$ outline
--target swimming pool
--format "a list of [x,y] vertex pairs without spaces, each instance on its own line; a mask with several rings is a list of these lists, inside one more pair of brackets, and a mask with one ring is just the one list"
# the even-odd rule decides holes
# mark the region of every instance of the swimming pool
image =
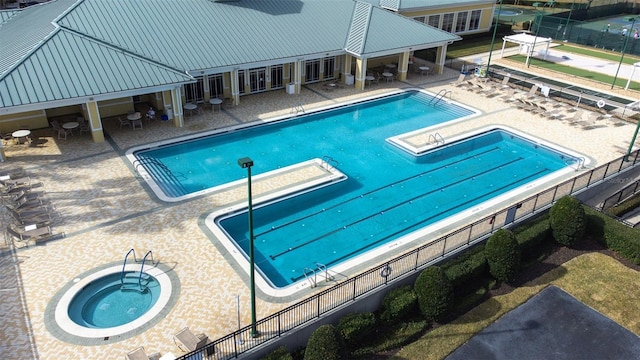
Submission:
[[[261,271],[269,286],[277,288],[287,287],[327,268],[339,273],[381,254],[380,247],[389,248],[391,242],[397,246],[417,239],[419,233],[424,234],[424,229],[468,212],[477,212],[479,208],[504,200],[562,173],[573,172],[568,166],[576,161],[576,156],[561,152],[504,129],[489,129],[418,154],[396,142],[397,148],[388,148],[388,152],[407,155],[390,162],[381,161],[378,157],[367,157],[372,166],[344,164],[339,170],[354,176],[345,181],[254,209],[254,230],[256,267]],[[249,251],[247,212],[241,209],[239,213],[219,213],[206,220],[218,236],[226,237],[244,252]]]
[[159,199],[169,202],[180,201],[234,186],[244,181],[245,173],[238,170],[237,158],[248,156],[254,160],[253,173],[259,174],[283,169],[303,162],[328,156],[339,162],[345,162],[364,148],[376,146],[379,150],[389,136],[452,121],[462,121],[477,114],[476,110],[447,100],[435,101],[432,94],[422,91],[401,91],[386,96],[366,99],[357,103],[328,108],[303,116],[277,118],[253,123],[239,131],[233,129],[222,132],[207,133],[180,141],[166,141],[133,148],[127,152],[127,157]]

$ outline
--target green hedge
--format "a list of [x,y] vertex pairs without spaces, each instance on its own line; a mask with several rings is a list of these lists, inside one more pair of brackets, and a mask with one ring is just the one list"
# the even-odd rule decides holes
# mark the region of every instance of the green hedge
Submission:
[[445,261],[441,266],[451,283],[454,289],[454,293],[455,297],[462,296],[476,291],[483,283],[482,279],[488,275],[487,266],[484,250],[484,245],[479,245],[467,250],[456,258]]
[[529,260],[537,258],[540,254],[542,250],[541,245],[553,239],[550,225],[550,221],[548,212],[545,212],[528,221],[524,224],[513,229],[513,232],[519,244],[522,258],[522,260]]
[[403,346],[419,339],[429,327],[430,323],[424,319],[420,321],[416,321],[402,322],[391,325],[385,332],[380,334],[376,341],[370,341],[365,345],[355,350],[351,354],[351,359],[375,359],[379,353],[399,348]]
[[380,317],[381,321],[389,322],[402,319],[412,313],[417,309],[417,296],[412,286],[409,285],[399,287],[388,292],[383,299],[382,310]]
[[640,265],[640,229],[631,228],[595,210],[585,206],[584,210],[587,215],[588,226],[587,227],[588,233],[603,242],[607,247],[635,264]]
[[289,353],[288,349],[284,346],[280,346],[265,357],[262,358],[262,360],[293,360],[293,356]]
[[340,319],[337,329],[340,334],[347,344],[352,345],[357,343],[375,330],[376,319],[374,314],[370,312],[366,312],[364,313],[353,313],[345,316]]
[[304,355],[304,360],[336,360],[345,359],[342,339],[333,325],[327,324],[329,325],[322,325],[313,332],[308,340]]

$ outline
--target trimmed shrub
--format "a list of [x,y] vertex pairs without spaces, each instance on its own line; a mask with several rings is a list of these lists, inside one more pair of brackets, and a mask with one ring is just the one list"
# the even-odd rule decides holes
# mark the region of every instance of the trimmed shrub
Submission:
[[389,322],[403,318],[410,314],[417,309],[417,296],[411,285],[407,285],[405,286],[399,287],[390,291],[385,295],[382,306],[382,312],[379,317],[382,321]]
[[541,245],[553,239],[550,224],[548,212],[546,212],[528,221],[524,224],[515,228],[513,232],[519,244],[522,260],[533,259],[537,258],[541,252]]
[[417,295],[420,310],[424,316],[428,319],[436,321],[441,321],[450,313],[453,303],[453,288],[444,271],[438,266],[431,266],[420,273],[415,282],[414,289]]
[[402,322],[390,325],[388,329],[385,333],[378,334],[376,341],[358,348],[351,353],[352,358],[363,359],[379,358],[378,353],[400,348],[403,346],[418,340],[429,327],[430,323],[425,320],[418,321]]
[[640,230],[628,227],[609,217],[585,206],[584,210],[588,217],[589,222],[588,227],[591,234],[599,235],[600,240],[610,249],[614,251],[626,259],[636,264],[640,264]]
[[584,236],[586,223],[584,209],[578,200],[570,196],[564,196],[555,203],[551,208],[549,212],[550,216],[550,223],[554,239],[559,243],[566,246],[572,246]]
[[344,359],[343,353],[344,349],[341,339],[336,329],[333,325],[328,324],[326,325],[322,325],[313,332],[308,340],[304,355],[304,360],[335,360]]
[[453,259],[445,261],[441,266],[454,289],[454,295],[456,298],[477,291],[478,287],[483,284],[483,280],[487,274],[487,267],[486,258],[484,252],[484,245],[479,245],[470,249]]
[[500,229],[489,238],[485,246],[485,254],[491,275],[499,281],[508,281],[512,279],[519,269],[520,265],[520,254],[519,245],[514,235],[511,231],[504,229]]
[[284,346],[280,346],[267,355],[266,357],[262,358],[262,360],[293,360],[293,356],[289,353],[288,349]]
[[376,319],[374,314],[369,312],[363,313],[353,313],[345,316],[340,319],[337,329],[340,334],[347,344],[352,345],[360,341],[375,330]]

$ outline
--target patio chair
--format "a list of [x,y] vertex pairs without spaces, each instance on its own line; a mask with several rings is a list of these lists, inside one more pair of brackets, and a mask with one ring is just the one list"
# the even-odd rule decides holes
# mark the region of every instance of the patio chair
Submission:
[[125,119],[121,117],[118,117],[119,125],[120,123],[120,128],[127,127],[131,127],[131,124],[128,119]]
[[79,124],[79,129],[80,133],[87,132],[91,132],[91,129],[88,121],[83,117],[78,117],[77,120],[80,125]]
[[13,139],[13,137],[11,133],[4,133],[0,132],[0,137],[3,142],[6,142]]
[[27,248],[30,242],[36,243],[50,239],[54,235],[50,226],[38,227],[35,225],[28,225],[24,227],[18,228],[10,225],[6,228],[8,236],[13,240],[14,244],[17,242],[24,243]]
[[126,360],[156,360],[160,359],[161,355],[160,353],[154,353],[150,355],[147,355],[143,347],[140,347],[126,354],[125,357]]
[[193,351],[201,348],[205,346],[209,341],[208,336],[202,333],[195,335],[187,326],[185,328],[179,331],[174,337],[174,341],[176,344],[182,351],[187,352]]
[[138,129],[143,129],[142,123],[142,119],[136,119],[138,120],[133,120],[131,121],[131,125],[133,130]]
[[43,183],[39,182],[37,183],[33,183],[18,185],[7,185],[3,188],[0,191],[1,193],[5,195],[14,193],[22,191],[29,191],[35,188],[42,187]]

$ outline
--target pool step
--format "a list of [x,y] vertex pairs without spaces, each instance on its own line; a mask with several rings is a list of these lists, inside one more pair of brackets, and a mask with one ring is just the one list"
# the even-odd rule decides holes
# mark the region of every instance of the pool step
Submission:
[[148,285],[151,280],[149,275],[144,272],[140,278],[140,272],[129,272],[124,275],[123,281],[121,287],[122,290],[134,290],[144,292],[147,288]]

